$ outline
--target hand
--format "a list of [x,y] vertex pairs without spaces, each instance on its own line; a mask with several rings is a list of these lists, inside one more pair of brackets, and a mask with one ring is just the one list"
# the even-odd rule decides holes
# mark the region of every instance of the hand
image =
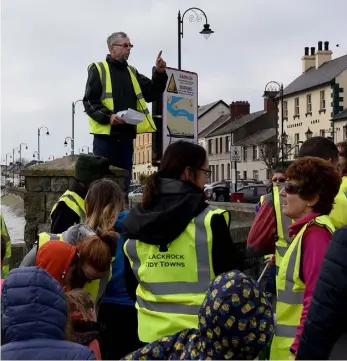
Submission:
[[275,264],[276,258],[275,260],[275,255],[272,255],[272,257],[266,260],[265,263],[267,263],[269,266],[269,268],[273,266]]
[[124,119],[123,119],[115,114],[112,114],[110,117],[110,123],[113,125],[123,124],[125,123]]
[[159,73],[164,73],[166,68],[166,62],[161,58],[162,52],[163,51],[160,51],[156,60],[156,71]]

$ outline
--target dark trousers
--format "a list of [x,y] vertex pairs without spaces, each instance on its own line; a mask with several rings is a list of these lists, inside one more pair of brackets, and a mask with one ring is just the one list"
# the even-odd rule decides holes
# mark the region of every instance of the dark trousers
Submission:
[[101,352],[103,360],[118,360],[130,353],[139,349],[142,345],[138,338],[138,330],[137,311],[135,306],[125,306],[113,303],[104,303],[100,305],[98,320],[100,324],[102,324],[103,329],[101,335]]
[[111,136],[105,135],[94,135],[93,146],[93,151],[94,155],[102,156],[108,159],[111,166],[112,165],[124,169],[128,171],[128,176],[125,181],[125,193],[128,194],[129,192],[130,183],[132,178],[133,156],[133,139],[117,139]]

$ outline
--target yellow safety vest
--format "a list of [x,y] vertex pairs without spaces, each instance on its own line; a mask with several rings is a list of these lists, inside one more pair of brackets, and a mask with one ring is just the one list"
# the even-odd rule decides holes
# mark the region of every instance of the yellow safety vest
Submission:
[[340,187],[340,191],[345,194],[346,198],[347,196],[347,176],[343,176],[342,178],[342,182]]
[[78,215],[80,219],[80,224],[81,222],[82,224],[85,219],[85,203],[83,198],[81,197],[76,193],[69,190],[67,190],[58,200],[54,205],[51,211],[50,215],[52,216],[53,213],[58,205],[59,202],[63,202]]
[[[100,280],[94,280],[90,282],[86,283],[86,284],[83,288],[83,290],[89,293],[92,297],[95,303],[98,303],[101,299],[106,288],[108,282],[109,280],[112,276],[112,269],[110,266],[110,274],[108,278],[104,277]],[[62,234],[53,234],[44,232],[39,234],[39,237],[37,249],[38,249],[44,244],[49,241],[54,240],[64,241],[63,238]],[[100,284],[102,280],[103,283],[107,282],[105,283],[107,284]]]
[[9,272],[9,268],[11,259],[11,242],[9,234],[2,213],[0,213],[1,235],[1,243],[5,243],[6,245],[6,251],[5,256],[3,261],[2,274],[2,278],[6,278]]
[[[136,70],[133,66],[128,66],[128,70],[130,75],[137,101],[137,111],[144,113],[144,120],[136,126],[138,134],[156,132],[157,128],[151,115],[150,114],[143,96],[141,88],[136,77]],[[95,64],[98,70],[101,80],[102,88],[101,103],[108,109],[114,112],[114,107],[111,76],[109,66],[106,60],[91,64],[88,69]],[[89,116],[90,130],[90,134],[101,134],[110,135],[111,129],[111,124],[100,124],[90,117]]]
[[[261,205],[266,198],[269,207],[273,208],[274,213],[276,216],[276,222],[277,236],[275,256],[276,260],[276,274],[277,276],[281,261],[281,260],[285,253],[287,248],[291,241],[291,237],[289,235],[289,227],[293,221],[282,213],[282,206],[283,200],[279,193],[280,193],[278,186],[273,186],[273,192],[261,197],[260,199]],[[268,259],[273,255],[267,255],[263,258]]]
[[290,245],[282,260],[277,280],[277,293],[276,316],[277,323],[274,337],[272,342],[270,360],[288,360],[290,348],[295,338],[297,329],[300,323],[303,307],[303,298],[305,285],[300,278],[301,252],[302,246],[302,238],[308,226],[314,224],[327,228],[331,234],[336,230],[328,215],[317,217],[303,226]]
[[167,252],[160,252],[158,246],[144,243],[138,240],[129,239],[124,246],[124,251],[130,262],[133,271],[139,283],[136,292],[137,299],[136,306],[138,310],[138,331],[139,339],[143,342],[149,343],[167,335],[173,334],[185,328],[198,328],[198,313],[204,298],[210,282],[215,276],[212,264],[212,240],[211,217],[216,214],[223,214],[228,225],[229,223],[229,213],[224,210],[208,207],[189,223],[187,227],[169,246]]
[[337,229],[345,225],[347,225],[347,197],[342,190],[340,185],[340,189],[337,195],[334,200],[334,204],[333,209],[329,215],[330,218],[336,230]]

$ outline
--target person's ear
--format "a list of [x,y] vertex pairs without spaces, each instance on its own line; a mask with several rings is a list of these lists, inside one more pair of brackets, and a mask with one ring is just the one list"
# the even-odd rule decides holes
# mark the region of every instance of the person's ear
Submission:
[[314,194],[310,199],[310,200],[307,201],[307,206],[313,208],[318,202],[320,198],[318,193]]

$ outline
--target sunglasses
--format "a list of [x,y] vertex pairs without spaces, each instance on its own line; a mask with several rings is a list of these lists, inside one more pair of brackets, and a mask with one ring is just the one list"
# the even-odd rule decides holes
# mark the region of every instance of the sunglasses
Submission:
[[285,184],[284,188],[286,193],[288,194],[292,194],[292,195],[296,194],[300,194],[301,190],[301,187],[298,185],[294,183],[290,182],[285,182]]
[[283,177],[274,177],[272,180],[272,182],[284,183],[286,179]]
[[127,43],[124,43],[120,44],[113,44],[111,45],[116,46],[124,48],[128,48],[132,49],[134,46],[133,44]]

